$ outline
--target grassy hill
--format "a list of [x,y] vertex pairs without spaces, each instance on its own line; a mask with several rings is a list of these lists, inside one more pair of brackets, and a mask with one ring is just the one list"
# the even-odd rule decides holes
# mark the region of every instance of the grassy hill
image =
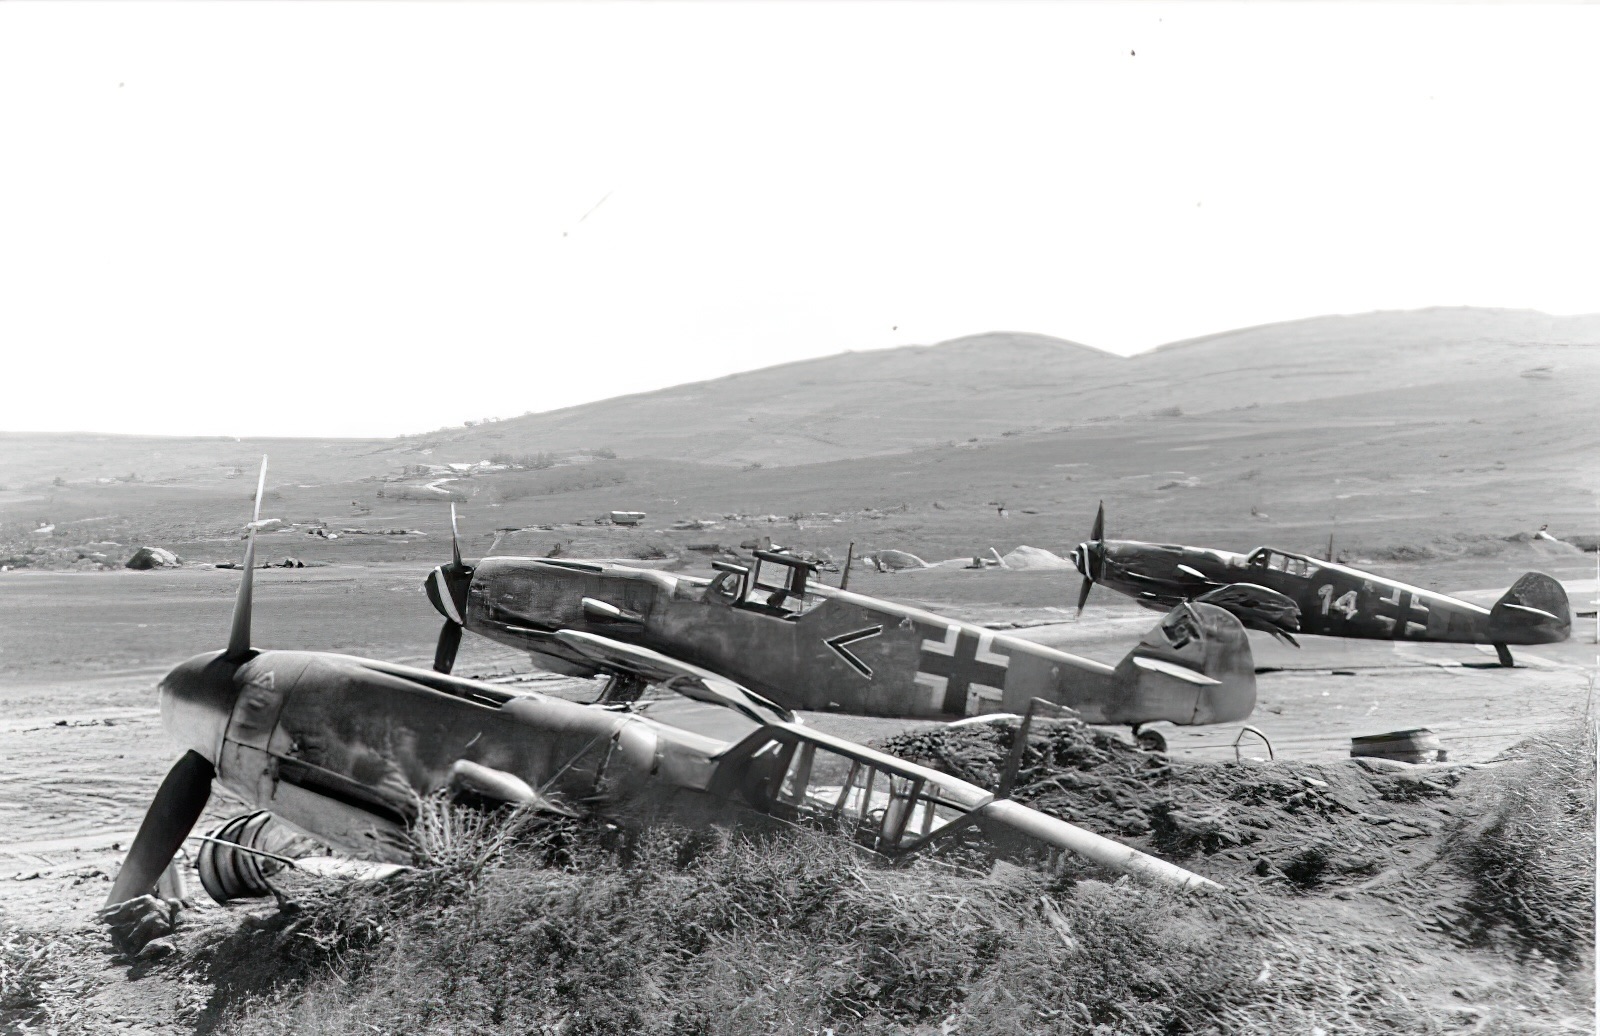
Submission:
[[[1523,311],[1445,309],[1304,320],[1211,336],[1124,358],[1033,334],[992,333],[924,347],[844,354],[543,414],[389,440],[239,440],[0,434],[0,546],[12,551],[40,542],[29,531],[42,521],[57,526],[45,543],[160,541],[204,556],[232,554],[261,452],[273,455],[267,513],[292,522],[425,531],[429,537],[348,537],[331,543],[299,532],[280,534],[286,553],[335,559],[435,557],[448,522],[445,498],[424,488],[447,473],[418,466],[545,454],[553,466],[461,476],[445,485],[464,498],[463,527],[480,551],[497,529],[539,526],[516,548],[622,552],[708,541],[734,544],[754,534],[840,554],[847,544],[908,549],[933,559],[1026,543],[1061,551],[1085,534],[1097,500],[1106,499],[1115,535],[1247,548],[1263,541],[1313,550],[1335,531],[1343,543],[1400,557],[1504,552],[1505,537],[1550,523],[1557,533],[1594,533],[1597,477],[1593,402],[1600,387],[1600,316],[1554,317]],[[576,526],[612,508],[650,512],[640,531]],[[711,529],[675,532],[670,525],[691,518],[717,521]]]

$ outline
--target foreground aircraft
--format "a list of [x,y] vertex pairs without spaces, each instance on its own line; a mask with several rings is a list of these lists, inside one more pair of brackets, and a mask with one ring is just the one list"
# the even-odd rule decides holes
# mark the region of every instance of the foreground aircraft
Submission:
[[[528,652],[539,666],[572,675],[595,676],[604,668],[574,643],[573,634],[591,634],[647,648],[737,683],[787,709],[948,720],[998,712],[1021,713],[1034,697],[1075,710],[1088,723],[1139,726],[1157,721],[1186,725],[1241,721],[1250,715],[1255,701],[1254,663],[1244,630],[1233,614],[1207,603],[1180,603],[1115,667],[904,605],[820,584],[814,577],[817,565],[778,551],[756,549],[750,566],[715,561],[716,577],[705,579],[612,563],[558,558],[490,557],[468,566],[456,546],[452,562],[432,570],[424,584],[430,600],[444,618],[434,669],[450,672],[463,628]],[[638,681],[614,680],[601,700],[625,701],[638,694]]]
[[1104,506],[1100,505],[1090,539],[1076,546],[1070,558],[1084,578],[1079,599],[1080,612],[1093,585],[1100,584],[1135,598],[1141,604],[1160,611],[1183,601],[1212,601],[1238,614],[1248,627],[1326,636],[1390,640],[1492,644],[1502,666],[1514,665],[1508,645],[1546,644],[1564,640],[1570,635],[1571,614],[1566,592],[1557,580],[1538,571],[1524,574],[1490,609],[1327,560],[1262,546],[1247,555],[1207,548],[1104,539]]
[[[560,634],[572,654],[615,679],[657,685],[677,695],[631,708],[586,705],[379,661],[325,652],[258,650],[250,645],[255,543],[250,535],[227,648],[192,657],[168,673],[159,687],[162,726],[186,750],[163,781],[112,886],[108,906],[150,893],[201,816],[215,782],[253,810],[267,810],[283,826],[361,860],[402,863],[410,859],[409,829],[424,797],[441,792],[562,815],[595,814],[627,823],[661,817],[696,826],[818,826],[889,857],[910,853],[956,834],[976,832],[1013,859],[1036,859],[1069,850],[1104,866],[1182,887],[1214,884],[1197,875],[952,777],[808,728],[782,708],[724,678],[643,648],[576,631]],[[218,898],[270,891],[251,881],[250,859],[275,855],[259,839],[261,817],[235,818],[207,840],[201,877]]]

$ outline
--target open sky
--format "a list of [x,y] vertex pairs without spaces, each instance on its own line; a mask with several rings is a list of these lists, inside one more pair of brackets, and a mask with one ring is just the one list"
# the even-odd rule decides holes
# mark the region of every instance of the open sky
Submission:
[[1122,353],[1241,326],[1329,313],[1451,305],[1526,307],[1562,314],[1600,311],[1600,78],[1594,70],[1600,8],[1473,5],[837,3],[0,4],[0,429],[199,434],[386,435],[552,408],[839,351],[932,342],[992,329],[1035,331]]

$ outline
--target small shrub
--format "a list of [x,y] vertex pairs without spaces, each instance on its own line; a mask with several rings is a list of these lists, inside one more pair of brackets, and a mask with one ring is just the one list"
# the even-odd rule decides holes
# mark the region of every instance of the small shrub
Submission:
[[[52,942],[42,937],[15,931],[0,932],[0,1029],[6,1029],[6,1022],[31,1020],[43,1011],[47,997],[45,983],[55,976]],[[24,1026],[16,1031],[26,1031]]]

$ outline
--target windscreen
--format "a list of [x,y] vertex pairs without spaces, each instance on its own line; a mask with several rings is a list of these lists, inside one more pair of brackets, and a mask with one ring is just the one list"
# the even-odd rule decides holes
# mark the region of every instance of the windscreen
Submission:
[[857,840],[881,852],[893,852],[913,846],[961,818],[988,796],[973,797],[971,788],[953,780],[950,787],[920,775],[901,773],[805,740],[793,746],[774,798],[774,812],[786,819],[853,833]]

